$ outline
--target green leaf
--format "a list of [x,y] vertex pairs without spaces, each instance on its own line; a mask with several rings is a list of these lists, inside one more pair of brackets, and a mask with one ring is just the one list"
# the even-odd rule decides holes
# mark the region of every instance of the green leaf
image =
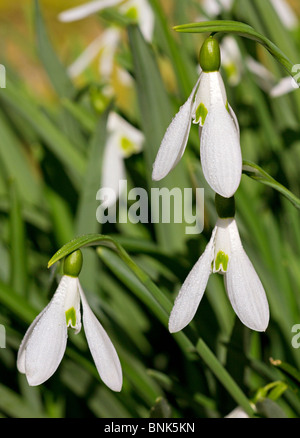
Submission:
[[155,403],[151,409],[150,411],[149,418],[172,418],[172,413],[171,408],[169,404],[165,398],[161,397],[160,397],[156,399]]
[[265,418],[285,418],[287,417],[285,413],[281,407],[276,403],[272,400],[267,398],[261,401],[260,401],[256,404],[257,414]]
[[45,191],[46,200],[49,206],[50,214],[53,226],[53,232],[55,236],[56,242],[58,246],[62,246],[65,242],[71,240],[74,236],[74,219],[68,203],[57,193],[48,186]]
[[[59,98],[68,98],[70,99],[75,96],[77,90],[73,84],[65,68],[59,59],[53,47],[48,35],[41,12],[39,0],[35,0],[35,22],[37,45],[39,58],[43,64],[51,83]],[[73,117],[64,107],[60,107],[60,118],[62,130],[71,138],[74,145],[78,146],[79,150],[83,150],[84,140],[80,128]]]
[[87,234],[75,238],[66,244],[57,251],[53,256],[48,263],[48,268],[57,262],[61,260],[74,251],[83,248],[91,246],[106,246],[111,248],[117,251],[120,256],[128,260],[129,257],[126,252],[118,242],[113,239],[109,236],[98,234]]
[[10,217],[10,238],[11,260],[11,279],[10,283],[12,288],[21,295],[25,296],[27,288],[27,260],[25,236],[25,230],[21,207],[21,203],[19,198],[19,194],[14,182],[11,182],[10,187],[10,200],[11,204]]
[[[145,41],[137,26],[129,26],[129,41],[132,53],[140,113],[142,115],[141,122],[141,126],[145,136],[144,154],[145,160],[148,191],[152,188],[166,188],[170,190],[173,188],[179,188],[183,191],[183,187],[188,187],[189,183],[186,169],[182,159],[177,165],[163,181],[155,182],[151,180],[151,172],[162,138],[176,111],[172,109],[172,105],[159,71],[158,66],[151,47]],[[186,238],[184,220],[181,224],[169,222],[168,224],[160,222],[154,224],[157,239],[162,248],[169,252],[181,250]],[[153,215],[158,212],[152,211]]]
[[209,21],[197,23],[192,23],[175,26],[174,29],[179,32],[198,33],[233,33],[238,35],[255,41],[263,45],[270,53],[285,69],[291,76],[294,76],[293,68],[294,64],[274,43],[247,24],[241,22],[226,20],[218,20],[214,21]]
[[269,186],[278,191],[284,196],[298,209],[300,209],[300,199],[294,195],[294,194],[281,184],[274,179],[269,174],[256,164],[243,160],[243,173],[251,178],[264,184]]
[[0,302],[11,311],[14,315],[18,316],[22,320],[27,323],[31,323],[35,317],[37,313],[36,309],[29,304],[27,299],[18,294],[10,287],[1,281],[0,282]]
[[278,359],[279,360],[270,359],[271,364],[275,367],[279,369],[283,375],[287,378],[288,383],[290,384],[292,388],[297,390],[298,392],[300,388],[300,372],[294,367],[286,362],[284,362]]
[[39,58],[42,62],[53,86],[59,96],[70,97],[74,96],[76,91],[74,86],[64,67],[58,58],[48,37],[41,13],[39,0],[35,0],[35,21],[37,41]]
[[96,194],[101,185],[102,167],[103,156],[106,139],[106,127],[108,114],[107,110],[99,119],[96,125],[96,128],[89,147],[89,151],[87,167],[83,182],[76,214],[76,233],[80,235],[84,233],[96,233],[99,229],[99,224],[96,219],[97,202],[96,198]]
[[[0,149],[0,158],[4,168],[4,175],[7,180],[13,179],[19,191],[21,197],[27,202],[31,204],[40,205],[42,194],[38,179],[35,175],[33,166],[26,156],[21,144],[18,140],[17,135],[10,126],[5,115],[1,109],[0,114],[0,130],[1,134]],[[2,96],[6,93],[3,91]]]
[[76,148],[66,135],[59,130],[50,119],[48,119],[38,106],[36,106],[32,99],[13,83],[12,83],[7,80],[7,88],[0,95],[0,99],[10,106],[15,111],[22,116],[25,121],[29,123],[55,156],[59,159],[68,172],[71,179],[76,186],[80,188],[81,177],[84,173],[85,169],[85,161],[83,157],[76,149]]
[[28,404],[24,398],[11,389],[7,387],[0,383],[0,410],[12,418],[45,418],[49,417],[42,411],[36,409]]
[[[89,146],[87,169],[83,180],[76,212],[75,224],[76,235],[80,235],[84,233],[96,233],[101,231],[101,226],[96,217],[97,204],[96,195],[101,186],[102,166],[103,156],[106,138],[106,126],[109,109],[100,117],[96,125],[95,131]],[[96,254],[90,250],[86,250],[84,256],[85,262],[82,269],[81,278],[84,286],[90,290],[95,289],[98,280],[99,266],[99,260]]]

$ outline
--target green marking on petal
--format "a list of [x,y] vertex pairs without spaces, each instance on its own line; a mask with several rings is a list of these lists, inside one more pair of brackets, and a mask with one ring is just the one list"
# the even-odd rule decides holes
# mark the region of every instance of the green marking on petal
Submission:
[[135,144],[127,138],[122,136],[120,144],[121,148],[124,153],[126,157],[128,157],[133,154],[136,150]]
[[195,122],[198,123],[200,122],[201,125],[203,125],[205,121],[208,111],[204,104],[203,103],[199,103],[201,104],[197,107],[196,112]]
[[237,75],[238,71],[236,64],[232,63],[230,63],[225,66],[224,67],[225,72],[228,77],[233,77]]
[[138,19],[138,12],[137,8],[133,7],[130,8],[126,11],[125,16],[132,20],[137,21]]
[[226,102],[225,107],[229,114],[230,114],[229,105],[228,100],[226,100]]
[[74,327],[76,326],[76,312],[74,308],[75,307],[72,307],[65,312],[66,316],[66,322],[68,327],[70,325],[69,323],[71,322],[71,326]]
[[220,268],[222,264],[222,271],[225,272],[227,271],[229,256],[224,253],[223,251],[219,251],[215,260],[215,270],[219,272]]

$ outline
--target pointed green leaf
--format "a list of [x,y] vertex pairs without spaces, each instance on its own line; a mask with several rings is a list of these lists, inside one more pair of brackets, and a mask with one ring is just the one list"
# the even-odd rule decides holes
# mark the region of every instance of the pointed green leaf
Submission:
[[213,21],[208,21],[197,23],[192,23],[175,26],[174,29],[179,32],[198,33],[227,33],[239,35],[255,41],[263,45],[271,54],[285,69],[291,76],[294,76],[293,68],[294,64],[274,43],[247,24],[241,22],[226,20],[217,20]]
[[284,196],[298,209],[300,209],[300,199],[285,187],[273,178],[258,165],[248,161],[243,161],[243,173],[255,180],[267,185],[280,192]]

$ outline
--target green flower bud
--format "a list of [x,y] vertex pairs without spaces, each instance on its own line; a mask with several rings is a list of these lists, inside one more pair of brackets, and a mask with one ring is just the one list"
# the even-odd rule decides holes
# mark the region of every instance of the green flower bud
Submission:
[[73,277],[78,277],[80,273],[82,267],[83,259],[81,250],[77,250],[65,257],[63,265],[63,271],[64,275],[67,275]]
[[218,41],[214,37],[210,36],[204,42],[200,50],[199,57],[199,62],[200,66],[204,72],[209,72],[218,71],[220,67],[221,61],[220,47]]
[[215,204],[218,215],[220,219],[233,218],[235,215],[235,203],[234,196],[233,196],[229,198],[225,198],[216,193],[215,198]]
[[103,93],[103,86],[99,85],[101,86],[91,86],[89,90],[90,101],[93,108],[97,113],[102,114],[107,108],[111,101],[111,98]]

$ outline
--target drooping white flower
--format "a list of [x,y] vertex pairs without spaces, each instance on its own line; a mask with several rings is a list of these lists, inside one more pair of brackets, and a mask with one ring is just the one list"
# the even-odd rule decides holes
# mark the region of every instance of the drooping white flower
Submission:
[[153,12],[147,0],[95,0],[83,4],[74,8],[61,12],[58,17],[61,22],[71,22],[83,19],[95,13],[111,7],[119,6],[119,12],[135,21],[139,26],[144,37],[147,41],[151,41],[153,34],[155,21]]
[[230,10],[232,6],[233,0],[201,0],[201,5],[203,9],[207,16],[212,18],[217,16],[223,11],[228,11]]
[[244,409],[239,406],[238,406],[228,414],[224,417],[227,418],[250,418],[248,414],[244,411]]
[[188,325],[194,316],[205,291],[209,277],[211,273],[220,273],[224,275],[224,282],[228,297],[235,312],[243,324],[252,329],[258,331],[265,331],[268,325],[269,317],[269,308],[265,292],[262,284],[252,264],[243,248],[235,219],[233,217],[224,219],[219,218],[214,229],[210,240],[204,252],[194,266],[184,282],[175,301],[169,320],[169,332],[178,332]]
[[29,385],[34,386],[42,384],[54,374],[62,360],[66,347],[69,327],[73,328],[77,334],[81,328],[81,320],[80,301],[82,305],[82,318],[88,344],[97,369],[102,380],[112,391],[120,391],[122,386],[122,371],[119,359],[115,349],[109,337],[89,306],[78,278],[63,274],[57,289],[49,303],[35,319],[28,329],[23,339],[18,352],[17,365],[19,371],[26,375]]
[[109,115],[107,125],[107,140],[105,145],[102,168],[101,188],[112,189],[107,191],[107,196],[105,202],[105,207],[107,208],[116,202],[119,192],[119,182],[126,179],[125,167],[124,160],[133,154],[141,151],[143,145],[144,139],[143,133],[129,123],[115,112],[111,112]]
[[289,93],[300,87],[299,86],[298,82],[299,78],[299,65],[297,64],[293,67],[292,71],[296,75],[282,78],[278,81],[275,75],[262,64],[250,56],[248,55],[245,60],[248,68],[250,72],[254,74],[256,82],[257,82],[261,89],[268,93],[270,97],[275,98]]
[[283,78],[275,85],[271,88],[270,92],[270,96],[274,98],[282,96],[291,92],[299,88],[299,86],[293,77],[289,76]]
[[243,69],[243,65],[241,53],[237,43],[235,39],[231,36],[225,36],[222,40],[220,46],[221,52],[222,66],[225,71],[230,85],[235,86],[240,82],[242,74]]
[[115,27],[110,27],[105,30],[95,39],[92,42],[68,68],[69,75],[74,78],[81,74],[100,53],[99,68],[99,72],[101,75],[101,79],[106,81],[110,79],[113,70],[115,54],[121,38],[120,29]]
[[[242,171],[242,160],[239,136],[239,128],[236,116],[228,103],[224,84],[219,69],[220,62],[212,60],[212,68],[205,68],[201,63],[201,48],[200,57],[200,65],[203,69],[197,82],[188,99],[173,119],[164,136],[154,163],[152,176],[152,180],[161,180],[174,168],[181,158],[187,145],[191,122],[199,124],[201,165],[205,179],[214,191],[220,195],[227,198],[233,196],[240,183]],[[217,40],[208,38],[209,42]],[[212,50],[208,51],[210,57]]]

